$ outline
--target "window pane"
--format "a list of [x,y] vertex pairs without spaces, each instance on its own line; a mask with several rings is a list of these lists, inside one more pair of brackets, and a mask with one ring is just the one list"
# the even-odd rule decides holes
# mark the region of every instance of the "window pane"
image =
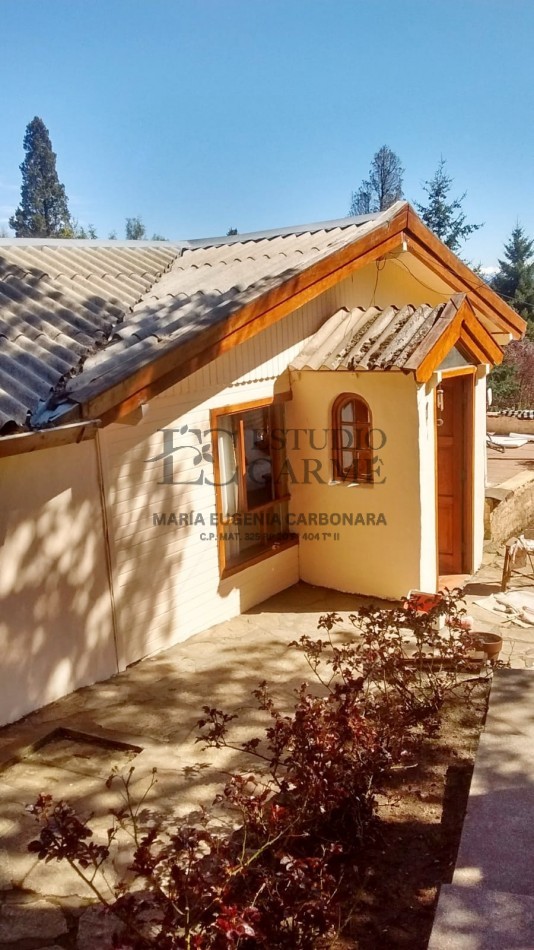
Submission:
[[353,452],[349,450],[344,450],[342,453],[342,467],[344,472],[349,472],[353,465],[354,457]]
[[341,447],[344,449],[352,449],[355,445],[355,434],[353,426],[342,426],[341,431]]
[[245,459],[245,477],[246,509],[250,510],[269,503],[274,497],[273,469],[270,448],[270,432],[268,407],[245,412],[242,417],[243,424]]
[[236,513],[238,509],[238,483],[236,447],[237,434],[234,429],[232,417],[227,417],[220,423],[217,433],[221,490],[222,504],[222,517],[226,519]]
[[340,416],[342,422],[352,422],[354,419],[354,411],[353,402],[349,401],[342,406]]
[[355,400],[356,420],[359,424],[369,424],[369,413],[367,405],[360,399]]

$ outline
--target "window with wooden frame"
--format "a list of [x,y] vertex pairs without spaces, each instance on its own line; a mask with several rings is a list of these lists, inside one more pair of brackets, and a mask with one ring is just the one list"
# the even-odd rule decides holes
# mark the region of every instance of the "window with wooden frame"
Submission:
[[211,416],[217,509],[217,534],[221,572],[225,576],[277,552],[288,544],[296,543],[296,538],[288,532],[287,522],[289,493],[284,465],[285,459],[285,441],[283,404],[279,402],[258,402],[212,411]]
[[369,406],[363,398],[353,393],[343,393],[337,397],[333,405],[331,423],[332,430],[333,468],[333,477],[334,481],[373,484],[372,415]]

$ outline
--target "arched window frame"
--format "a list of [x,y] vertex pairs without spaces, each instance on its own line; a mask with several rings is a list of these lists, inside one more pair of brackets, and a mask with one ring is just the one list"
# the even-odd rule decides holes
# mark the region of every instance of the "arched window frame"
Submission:
[[368,403],[360,395],[353,393],[342,393],[334,401],[331,414],[333,481],[367,484],[373,484],[372,414]]

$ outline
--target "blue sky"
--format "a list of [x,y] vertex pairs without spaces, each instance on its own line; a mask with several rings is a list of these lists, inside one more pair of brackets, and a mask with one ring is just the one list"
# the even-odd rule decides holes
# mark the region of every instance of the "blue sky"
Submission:
[[468,192],[464,205],[469,220],[486,224],[465,246],[464,255],[487,266],[494,264],[517,219],[534,237],[534,52],[534,3],[530,0],[2,0],[0,40],[0,227],[19,202],[25,125],[38,114],[49,129],[72,214],[83,224],[94,223],[101,238],[114,228],[122,238],[126,216],[141,215],[149,233],[156,231],[172,239],[222,234],[232,225],[241,232],[341,217],[348,212],[351,192],[366,175],[374,152],[385,143],[397,152],[405,167],[405,195],[413,201],[424,197],[420,184],[433,175],[442,154],[457,193]]

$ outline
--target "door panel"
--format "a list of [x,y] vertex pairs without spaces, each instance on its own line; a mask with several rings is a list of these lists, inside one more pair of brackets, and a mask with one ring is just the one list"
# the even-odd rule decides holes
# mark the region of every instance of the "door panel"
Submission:
[[466,386],[471,384],[465,377],[453,377],[443,381],[439,386],[443,391],[443,409],[436,406],[437,430],[438,502],[438,532],[439,574],[461,573],[465,568],[466,532],[467,528],[465,478],[469,455],[466,444],[468,430],[466,414],[468,401]]

